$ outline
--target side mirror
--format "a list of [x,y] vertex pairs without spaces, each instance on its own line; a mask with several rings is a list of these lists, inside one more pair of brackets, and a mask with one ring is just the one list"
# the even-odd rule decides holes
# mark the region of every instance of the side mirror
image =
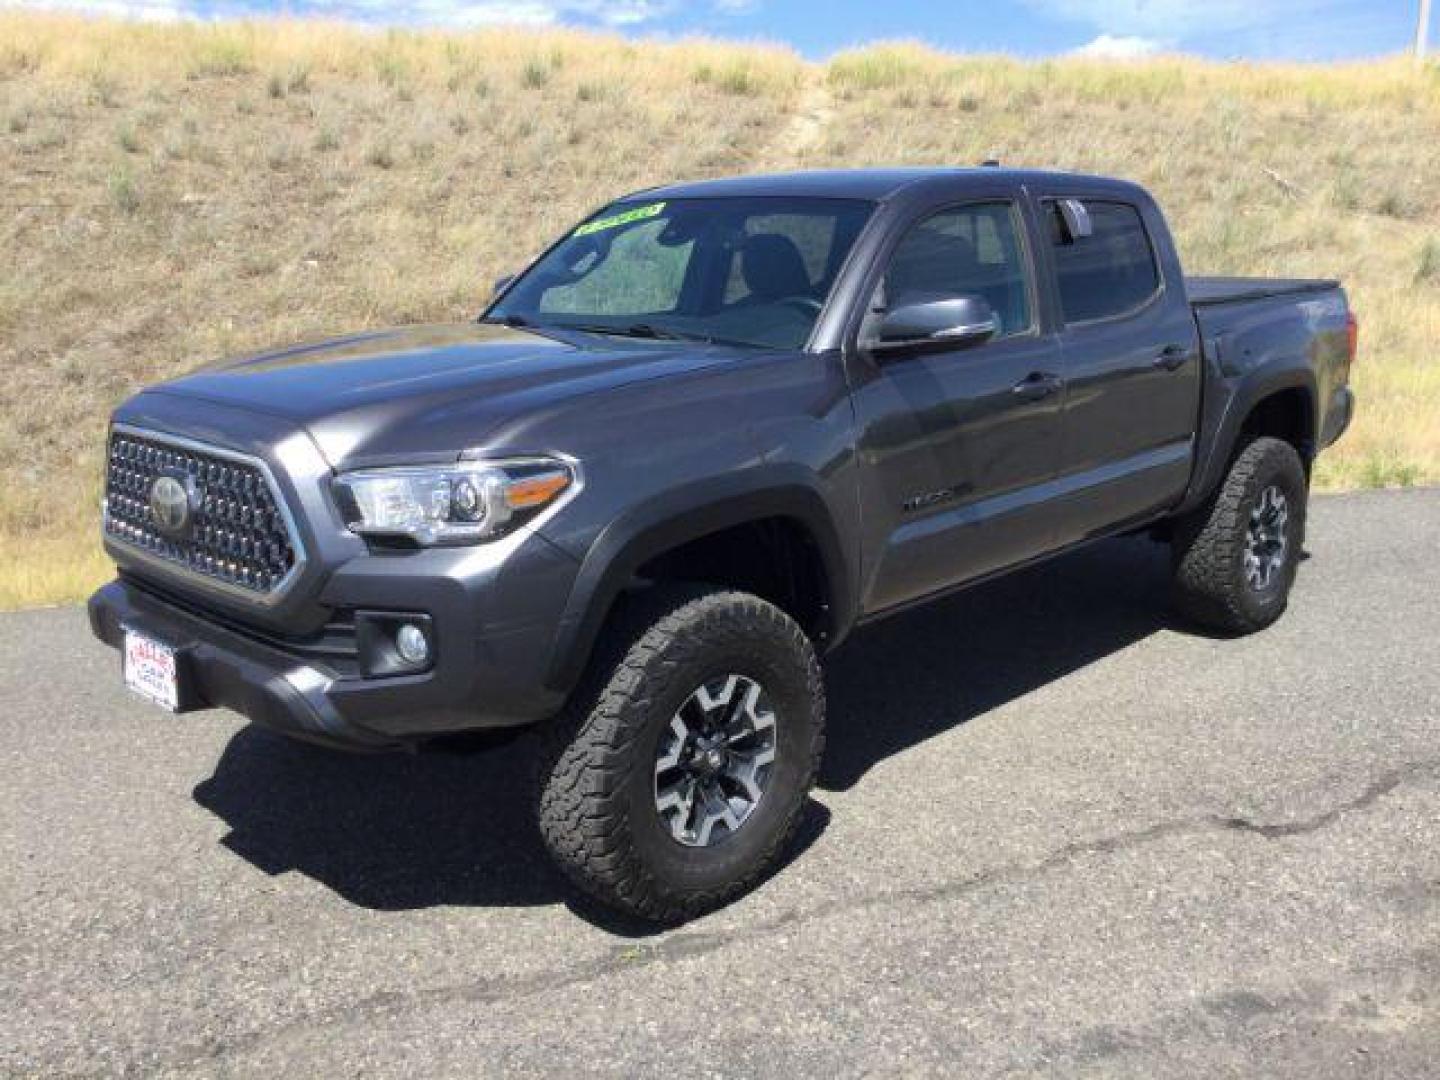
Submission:
[[492,299],[498,299],[514,281],[517,276],[514,274],[507,274],[496,279],[493,286],[492,295]]
[[1082,201],[1072,199],[1064,199],[1057,204],[1069,244],[1093,236],[1093,224],[1088,210]]
[[878,328],[877,336],[871,346],[873,351],[880,352],[934,348],[955,348],[979,344],[993,337],[1000,329],[999,319],[987,301],[977,296],[959,296],[898,305],[885,313]]

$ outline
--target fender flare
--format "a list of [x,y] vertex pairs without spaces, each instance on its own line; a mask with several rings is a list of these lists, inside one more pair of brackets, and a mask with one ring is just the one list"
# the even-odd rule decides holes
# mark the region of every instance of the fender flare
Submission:
[[1307,419],[1312,438],[1317,432],[1319,403],[1316,376],[1304,359],[1288,358],[1267,365],[1245,375],[1229,390],[1222,384],[1206,391],[1227,396],[1226,406],[1210,431],[1202,431],[1199,460],[1190,489],[1178,512],[1184,512],[1196,507],[1212,494],[1223,480],[1244,424],[1256,407],[1265,399],[1281,392],[1298,389],[1304,392],[1309,408]]
[[695,482],[659,495],[618,517],[604,528],[585,554],[557,630],[547,685],[567,694],[579,680],[615,602],[641,566],[653,558],[686,543],[727,528],[769,518],[789,518],[805,529],[815,544],[822,563],[828,615],[826,646],[837,644],[854,621],[852,575],[832,513],[809,472],[797,466],[754,469]]

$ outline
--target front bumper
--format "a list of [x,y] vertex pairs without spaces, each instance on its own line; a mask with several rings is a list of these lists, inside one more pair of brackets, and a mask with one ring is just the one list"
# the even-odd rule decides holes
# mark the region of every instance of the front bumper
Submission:
[[[112,647],[122,647],[126,625],[174,647],[184,692],[195,707],[228,707],[267,727],[310,740],[365,749],[412,745],[438,735],[532,723],[556,712],[565,695],[550,682],[558,629],[579,570],[578,560],[529,528],[477,545],[404,550],[373,548],[349,531],[340,519],[328,489],[334,474],[311,437],[279,417],[159,390],[135,396],[116,412],[115,422],[161,441],[182,440],[263,463],[272,475],[272,495],[288,509],[304,564],[287,587],[263,598],[236,595],[184,568],[156,560],[110,534],[104,544],[119,569],[119,579],[95,593],[89,611],[95,634]],[[434,663],[425,673],[368,678],[357,661],[356,616],[364,613],[428,615],[433,635]]]
[[[550,628],[543,626],[494,633],[480,641],[475,637],[480,628],[468,603],[469,591],[453,580],[416,578],[404,588],[406,605],[363,603],[358,608],[389,610],[425,610],[433,619],[438,646],[434,666],[423,674],[365,678],[352,659],[303,642],[290,643],[208,615],[140,581],[123,577],[97,590],[87,609],[94,635],[113,648],[122,649],[127,626],[175,648],[186,708],[227,707],[268,729],[304,740],[350,749],[375,750],[412,746],[438,735],[527,724],[552,714],[564,697],[543,685],[543,671],[549,659]],[[355,583],[342,573],[333,578],[328,593],[353,595]],[[402,584],[386,575],[391,588]]]

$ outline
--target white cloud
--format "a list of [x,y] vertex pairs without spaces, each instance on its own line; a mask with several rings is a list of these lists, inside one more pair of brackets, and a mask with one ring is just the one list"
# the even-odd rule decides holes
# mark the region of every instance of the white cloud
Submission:
[[593,3],[584,3],[572,0],[572,2],[557,4],[560,9],[588,15],[610,26],[632,25],[653,20],[666,13],[671,6],[668,0],[603,0]]
[[1184,38],[1197,30],[1220,27],[1231,29],[1273,21],[1286,10],[1307,7],[1303,0],[1206,0],[1202,3],[1195,0],[1028,0],[1031,6],[1051,15],[1096,27],[1104,35],[1163,38]]
[[737,16],[750,14],[760,7],[760,0],[713,0],[712,7],[719,14],[729,16]]
[[526,0],[498,0],[494,2],[470,4],[429,3],[425,5],[426,13],[425,22],[457,27],[475,27],[489,25],[549,26],[555,23],[559,17],[554,5]]
[[[410,21],[446,26],[474,26],[500,24],[543,26],[570,21],[592,22],[612,27],[633,26],[654,20],[670,10],[669,0],[484,0],[474,3],[452,0],[425,0],[419,7],[420,15],[416,19],[413,6]],[[390,3],[381,3],[376,13],[386,21],[393,21],[396,11]],[[342,10],[355,0],[341,0],[336,6]]]
[[1210,50],[1224,50],[1239,54],[1269,54],[1302,55],[1312,51],[1315,44],[1335,41],[1351,33],[1363,33],[1375,19],[1362,0],[1022,0],[1039,15],[1081,25],[1102,38],[1143,38],[1162,42],[1165,48],[1182,48],[1204,41]]
[[[276,11],[295,16],[327,18],[364,23],[407,23],[420,26],[473,27],[492,25],[549,26],[564,22],[598,23],[610,27],[634,26],[656,19],[670,10],[673,0],[455,0],[416,0],[400,9],[388,0],[292,0],[274,5]],[[263,13],[256,4],[232,0],[0,0],[0,8],[63,8],[97,15],[126,17],[150,21],[220,17],[252,17]]]
[[0,0],[0,10],[23,8],[57,10],[72,10],[95,16],[133,19],[150,22],[172,22],[191,17],[187,4],[182,0]]
[[1139,36],[1125,36],[1102,33],[1086,44],[1075,50],[1073,54],[1082,57],[1109,59],[1136,59],[1152,55],[1165,48],[1165,44],[1155,39]]

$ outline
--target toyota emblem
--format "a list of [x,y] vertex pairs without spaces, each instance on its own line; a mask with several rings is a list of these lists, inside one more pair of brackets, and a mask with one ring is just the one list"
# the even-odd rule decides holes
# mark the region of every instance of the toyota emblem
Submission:
[[149,493],[149,505],[154,523],[159,530],[169,536],[178,538],[187,534],[191,523],[192,489],[186,481],[171,475],[161,475],[154,480]]

